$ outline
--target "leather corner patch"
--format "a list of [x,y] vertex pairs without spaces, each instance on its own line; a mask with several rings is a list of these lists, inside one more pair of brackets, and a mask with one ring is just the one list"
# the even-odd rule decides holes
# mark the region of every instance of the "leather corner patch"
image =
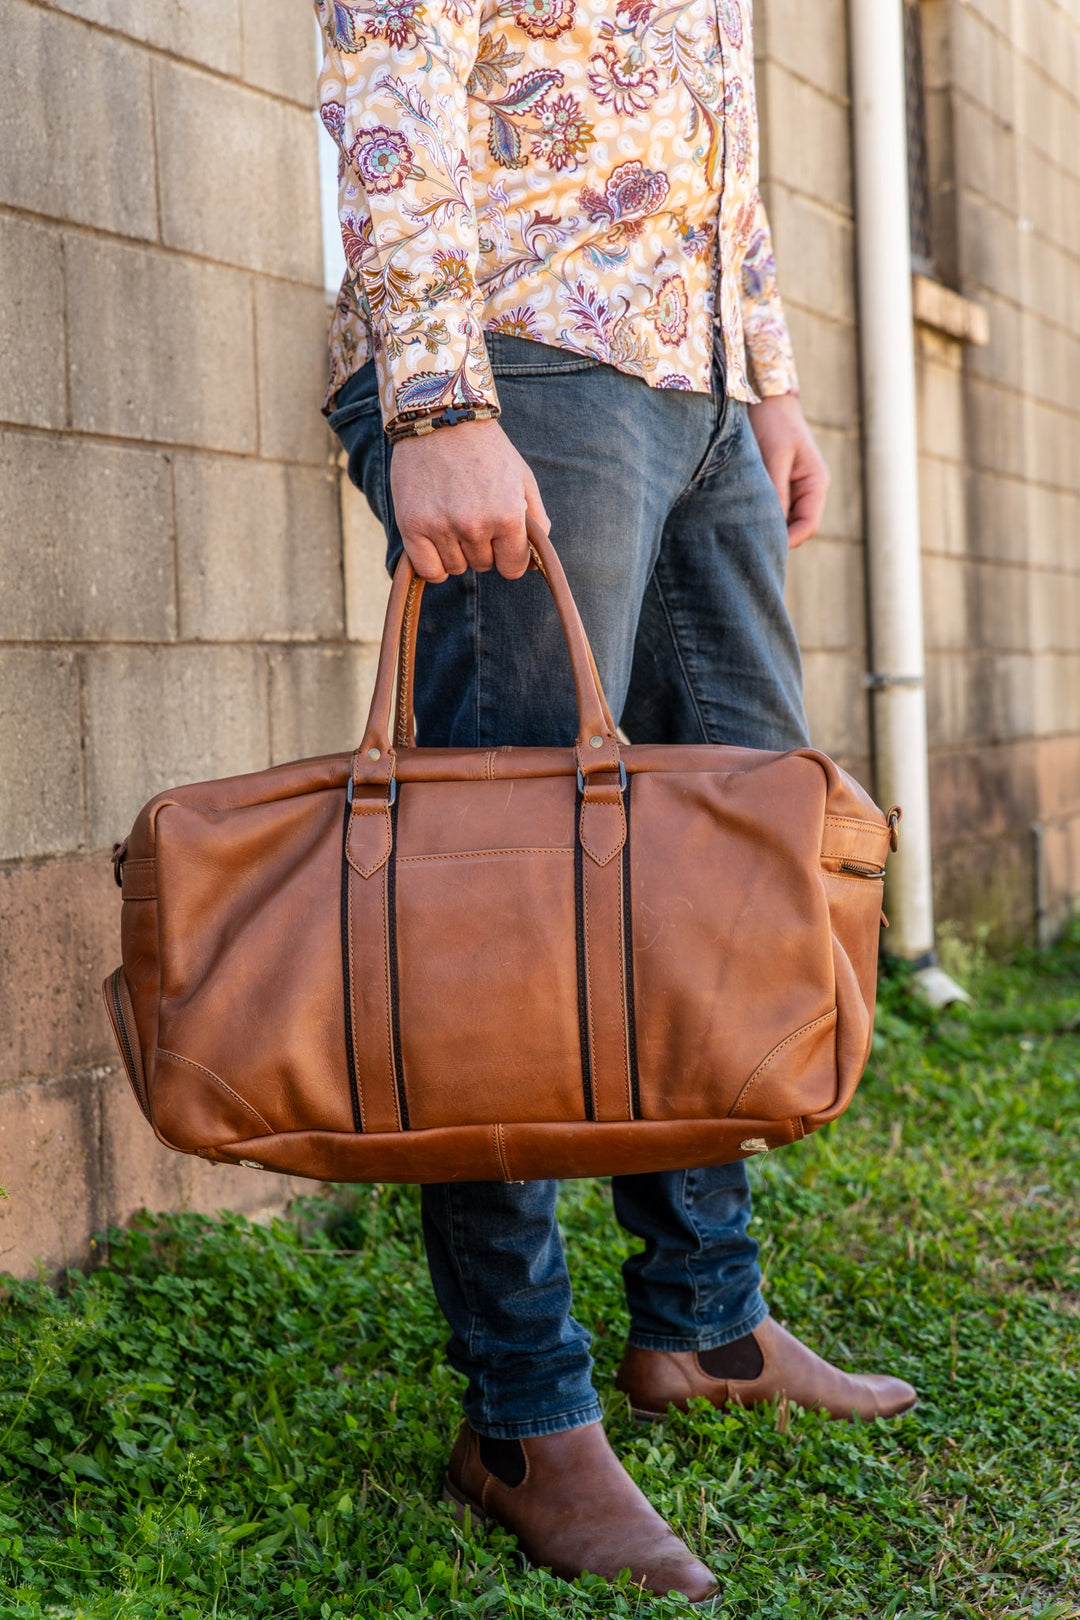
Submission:
[[392,849],[392,830],[390,809],[385,803],[371,805],[353,804],[346,842],[346,857],[350,866],[363,878],[369,878],[386,864]]

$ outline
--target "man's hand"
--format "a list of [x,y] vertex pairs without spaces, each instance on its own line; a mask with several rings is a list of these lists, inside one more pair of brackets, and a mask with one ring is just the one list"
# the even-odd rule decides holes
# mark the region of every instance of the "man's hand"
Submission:
[[797,394],[769,396],[749,408],[750,421],[767,471],[779,495],[788,529],[789,548],[797,547],[816,533],[821,521],[830,479],[828,470],[805,421]]
[[525,523],[527,513],[547,532],[550,527],[535,478],[496,420],[485,420],[441,428],[426,436],[402,439],[392,448],[391,487],[395,517],[408,555],[418,575],[436,584],[471,567],[479,572],[496,568],[505,578],[516,579],[527,571],[530,559]]

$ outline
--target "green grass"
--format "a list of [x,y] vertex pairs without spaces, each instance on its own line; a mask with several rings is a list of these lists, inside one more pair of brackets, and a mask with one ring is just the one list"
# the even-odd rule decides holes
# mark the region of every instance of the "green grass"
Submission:
[[[642,1433],[610,1387],[625,1324],[616,1260],[626,1251],[603,1183],[567,1184],[562,1207],[580,1315],[593,1332],[612,1439],[637,1481],[724,1579],[723,1617],[1080,1617],[1080,1282],[1077,1130],[1080,1125],[1080,933],[1051,955],[976,967],[977,1009],[936,1018],[912,1005],[897,982],[885,986],[871,1071],[846,1119],[755,1167],[759,1234],[766,1240],[767,1291],[775,1313],[818,1349],[849,1366],[896,1370],[920,1388],[921,1407],[896,1424],[846,1427],[798,1410],[716,1413],[704,1406]],[[0,1607],[2,1616],[202,1617],[535,1616],[664,1616],[690,1612],[673,1598],[655,1601],[587,1579],[573,1587],[518,1566],[501,1531],[461,1533],[437,1500],[441,1473],[457,1421],[457,1382],[440,1358],[444,1330],[427,1285],[414,1190],[367,1189],[264,1230],[236,1217],[145,1220],[135,1231],[109,1234],[104,1265],[59,1287],[12,1282],[0,1299]]]

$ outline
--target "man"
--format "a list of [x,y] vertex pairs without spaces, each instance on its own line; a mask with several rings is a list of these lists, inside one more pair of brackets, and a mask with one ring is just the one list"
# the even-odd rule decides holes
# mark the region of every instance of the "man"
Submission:
[[[332,327],[331,421],[349,452],[349,469],[387,530],[391,564],[403,545],[425,580],[415,703],[422,741],[450,747],[572,743],[577,712],[558,621],[540,576],[527,570],[526,513],[552,533],[586,625],[610,705],[632,740],[790,748],[806,743],[798,648],[782,601],[787,550],[816,532],[828,476],[804,422],[758,186],[749,0],[364,0],[316,0],[327,53],[320,85],[323,120],[340,147],[340,210],[348,268]],[[425,1187],[423,1225],[434,1289],[450,1324],[449,1359],[467,1379],[464,1426],[448,1466],[448,1498],[507,1525],[530,1560],[563,1574],[630,1572],[648,1590],[708,1599],[717,1583],[638,1492],[604,1439],[585,1331],[575,1322],[556,1220],[554,1183]],[[748,1404],[780,1393],[841,1416],[893,1415],[915,1402],[899,1379],[849,1376],[829,1366],[773,1322],[761,1297],[746,1172],[742,1164],[613,1180],[616,1216],[645,1246],[624,1267],[631,1332],[618,1380],[638,1415],[652,1419],[696,1396]]]

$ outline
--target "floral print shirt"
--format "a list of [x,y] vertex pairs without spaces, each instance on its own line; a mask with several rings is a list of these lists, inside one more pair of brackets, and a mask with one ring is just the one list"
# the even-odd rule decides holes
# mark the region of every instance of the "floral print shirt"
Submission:
[[321,117],[339,146],[340,212],[347,266],[332,325],[329,401],[349,376],[374,353],[385,423],[406,412],[498,401],[482,333],[506,333],[596,357],[657,387],[708,392],[714,324],[722,331],[728,392],[743,401],[797,389],[791,346],[779,299],[769,229],[758,190],[750,0],[349,0],[314,0],[326,47],[320,86]]

